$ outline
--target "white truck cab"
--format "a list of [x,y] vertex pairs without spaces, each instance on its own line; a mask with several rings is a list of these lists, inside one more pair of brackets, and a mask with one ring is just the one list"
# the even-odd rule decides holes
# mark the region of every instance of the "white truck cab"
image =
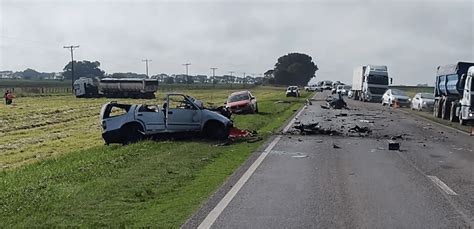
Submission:
[[465,83],[463,91],[463,96],[461,100],[460,101],[460,105],[458,108],[459,120],[461,124],[465,124],[467,122],[473,122],[474,120],[474,109],[473,111],[474,105],[474,66],[471,66],[468,71],[467,76],[465,76]]

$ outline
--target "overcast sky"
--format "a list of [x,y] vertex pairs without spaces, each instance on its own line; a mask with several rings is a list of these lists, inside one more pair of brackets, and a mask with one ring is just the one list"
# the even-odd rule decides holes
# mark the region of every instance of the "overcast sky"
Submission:
[[141,60],[146,58],[151,59],[150,74],[165,73],[185,73],[184,63],[192,63],[189,74],[211,74],[210,67],[218,67],[216,74],[221,75],[234,70],[236,75],[262,73],[273,67],[278,57],[291,52],[301,52],[311,56],[320,69],[316,74],[318,79],[351,81],[353,68],[358,65],[371,64],[387,65],[395,84],[433,83],[433,76],[438,65],[464,61],[474,61],[474,0],[452,1],[262,1],[92,1],[79,0],[36,1],[0,0],[0,70],[23,70],[29,67],[42,72],[60,71],[70,59],[70,52],[62,47],[68,45],[81,45],[74,53],[76,60],[100,61],[102,69],[108,73],[119,72],[145,72],[145,65]]

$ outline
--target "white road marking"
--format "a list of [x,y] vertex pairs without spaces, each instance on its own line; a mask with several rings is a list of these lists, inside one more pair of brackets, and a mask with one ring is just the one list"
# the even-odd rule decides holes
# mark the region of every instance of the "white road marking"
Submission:
[[[207,229],[211,227],[219,216],[232,200],[243,186],[249,179],[273,148],[280,140],[282,136],[277,136],[266,148],[262,153],[254,162],[242,176],[229,191],[206,217],[201,223],[198,227],[198,229]],[[283,132],[287,132],[292,125],[293,125],[295,121],[301,114],[305,109],[308,105],[304,105],[304,106],[287,125],[283,130]]]
[[457,195],[457,193],[453,191],[453,190],[437,177],[435,176],[428,176],[428,178],[432,181],[442,190],[449,195]]
[[297,114],[288,124],[283,130],[283,133],[286,133],[292,126],[296,120],[305,109],[307,106],[306,104]]
[[214,222],[235,196],[238,192],[248,180],[258,167],[273,148],[277,144],[281,138],[281,136],[277,136],[264,151],[255,161],[237,182],[231,189],[216,206],[201,223],[198,228],[201,229],[210,228]]

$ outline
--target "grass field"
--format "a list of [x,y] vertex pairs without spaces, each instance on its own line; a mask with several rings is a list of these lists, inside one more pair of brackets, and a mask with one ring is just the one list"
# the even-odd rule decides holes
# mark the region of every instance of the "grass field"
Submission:
[[409,86],[390,86],[390,88],[394,88],[399,89],[405,91],[410,98],[412,98],[418,93],[432,93],[434,92],[434,88],[432,87],[427,87]]
[[[124,147],[118,145],[104,146],[100,134],[98,115],[100,106],[110,99],[76,99],[71,96],[59,96],[44,98],[20,98],[15,101],[16,105],[7,107],[0,105],[1,132],[0,137],[0,162],[3,170],[0,174],[0,227],[23,226],[85,226],[89,227],[106,226],[134,226],[179,227],[199,206],[262,142],[252,143],[240,143],[227,146],[215,146],[214,142],[203,140],[144,142]],[[236,126],[257,131],[265,139],[296,111],[303,104],[304,98],[286,98],[281,88],[260,87],[252,91],[258,98],[260,114],[235,116],[234,121]],[[186,93],[207,102],[222,104],[230,90],[191,90]],[[121,100],[121,102],[146,103],[150,104],[163,102],[154,100]],[[274,103],[279,100],[288,100],[292,103]],[[164,93],[159,93],[158,98],[164,97]]]

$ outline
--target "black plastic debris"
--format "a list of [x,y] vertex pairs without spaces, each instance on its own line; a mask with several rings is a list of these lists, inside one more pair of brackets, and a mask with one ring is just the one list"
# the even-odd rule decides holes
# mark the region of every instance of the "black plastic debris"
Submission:
[[318,123],[315,123],[311,124],[302,124],[294,126],[294,128],[300,131],[300,134],[307,135],[341,135],[342,133],[336,130],[335,130],[328,128],[323,128],[317,124],[320,124]]
[[397,142],[393,140],[388,140],[388,149],[391,150],[399,150],[400,148],[400,144]]
[[370,128],[366,127],[360,127],[357,125],[355,125],[355,126],[349,129],[348,131],[354,133],[370,133],[373,131]]
[[333,148],[337,149],[342,148],[337,145],[333,143]]

